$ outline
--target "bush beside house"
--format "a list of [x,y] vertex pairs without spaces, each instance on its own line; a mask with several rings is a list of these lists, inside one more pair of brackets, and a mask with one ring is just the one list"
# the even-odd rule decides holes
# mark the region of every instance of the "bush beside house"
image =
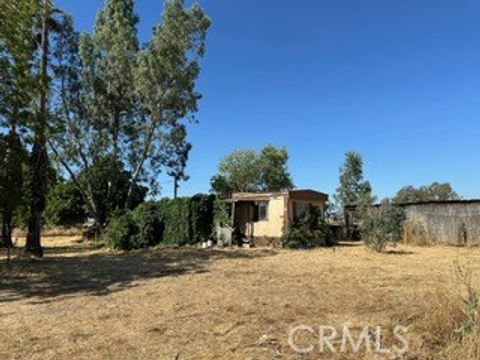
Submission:
[[317,247],[335,246],[335,241],[332,236],[330,228],[323,217],[320,209],[315,206],[311,206],[304,216],[297,220],[296,220],[291,229],[286,232],[283,241],[284,246],[288,248],[301,249],[307,249]]

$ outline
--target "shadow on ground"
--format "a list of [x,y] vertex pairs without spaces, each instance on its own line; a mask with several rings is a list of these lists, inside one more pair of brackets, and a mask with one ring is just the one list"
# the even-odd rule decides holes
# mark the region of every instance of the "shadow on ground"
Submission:
[[45,249],[46,257],[40,260],[14,258],[8,269],[3,259],[0,269],[0,303],[32,298],[36,298],[34,302],[47,302],[58,296],[81,295],[91,295],[102,296],[134,286],[134,282],[140,280],[187,274],[208,272],[208,265],[215,261],[226,259],[248,259],[276,255],[275,251],[269,249],[235,250],[197,249],[192,248],[174,249],[158,249],[123,253],[103,251],[94,253],[91,248],[52,247]]

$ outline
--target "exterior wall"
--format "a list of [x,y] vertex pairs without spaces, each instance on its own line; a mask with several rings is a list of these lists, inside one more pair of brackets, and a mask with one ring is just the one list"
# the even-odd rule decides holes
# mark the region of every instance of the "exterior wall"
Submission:
[[252,222],[253,228],[253,236],[256,237],[275,238],[279,238],[283,235],[283,231],[285,220],[285,195],[280,195],[271,198],[268,202],[268,219],[264,221]]
[[424,244],[435,243],[454,245],[480,245],[480,202],[460,202],[456,203],[435,203],[404,205],[406,215],[405,232],[405,242]]

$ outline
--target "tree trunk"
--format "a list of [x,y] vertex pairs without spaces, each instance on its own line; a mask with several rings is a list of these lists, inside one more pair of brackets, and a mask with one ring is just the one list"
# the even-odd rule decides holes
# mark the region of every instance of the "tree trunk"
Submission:
[[37,123],[35,127],[35,131],[34,142],[30,158],[30,215],[28,223],[28,230],[25,254],[41,257],[43,256],[43,250],[41,244],[41,227],[42,217],[45,206],[46,195],[48,182],[48,165],[49,165],[45,134],[47,118],[47,104],[48,76],[47,70],[48,62],[48,52],[49,48],[48,39],[49,34],[48,21],[51,12],[49,0],[44,0],[43,5],[41,37],[40,74],[39,106]]
[[2,222],[2,232],[1,237],[2,241],[1,246],[8,248],[9,248],[13,247],[12,238],[12,211],[9,209],[5,209],[4,212]]
[[175,176],[174,178],[174,199],[177,199],[178,195],[178,189],[179,187],[178,180]]
[[349,214],[348,210],[344,207],[343,212],[344,210],[344,217],[346,233],[347,240],[352,240],[352,236],[351,231]]
[[46,196],[48,181],[47,173],[48,171],[48,157],[45,144],[45,137],[36,137],[32,150],[30,161],[31,172],[30,177],[30,212],[28,224],[28,231],[25,252],[28,254],[40,257],[43,257],[43,250],[41,244],[41,229],[42,215],[45,208]]

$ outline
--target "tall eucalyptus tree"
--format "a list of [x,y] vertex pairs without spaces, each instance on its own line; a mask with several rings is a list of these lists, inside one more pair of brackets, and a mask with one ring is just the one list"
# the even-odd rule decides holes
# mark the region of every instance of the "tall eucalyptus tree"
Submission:
[[139,182],[149,183],[153,189],[158,175],[170,158],[172,152],[166,151],[165,143],[185,120],[194,120],[200,94],[194,89],[200,70],[199,60],[204,54],[206,34],[211,22],[198,5],[186,8],[182,0],[172,0],[166,1],[161,24],[157,25],[150,40],[143,49],[139,49],[136,26],[138,22],[133,0],[106,0],[104,6],[98,13],[92,35],[83,34],[79,37],[71,31],[65,33],[64,41],[58,41],[59,49],[54,53],[58,71],[60,100],[57,104],[55,128],[50,144],[56,159],[61,163],[81,192],[91,214],[101,226],[105,225],[99,214],[100,206],[93,195],[96,182],[94,164],[108,160],[112,169],[108,192],[113,198],[115,191],[115,174],[124,170],[130,174],[128,192],[123,208],[130,208],[135,189]]

